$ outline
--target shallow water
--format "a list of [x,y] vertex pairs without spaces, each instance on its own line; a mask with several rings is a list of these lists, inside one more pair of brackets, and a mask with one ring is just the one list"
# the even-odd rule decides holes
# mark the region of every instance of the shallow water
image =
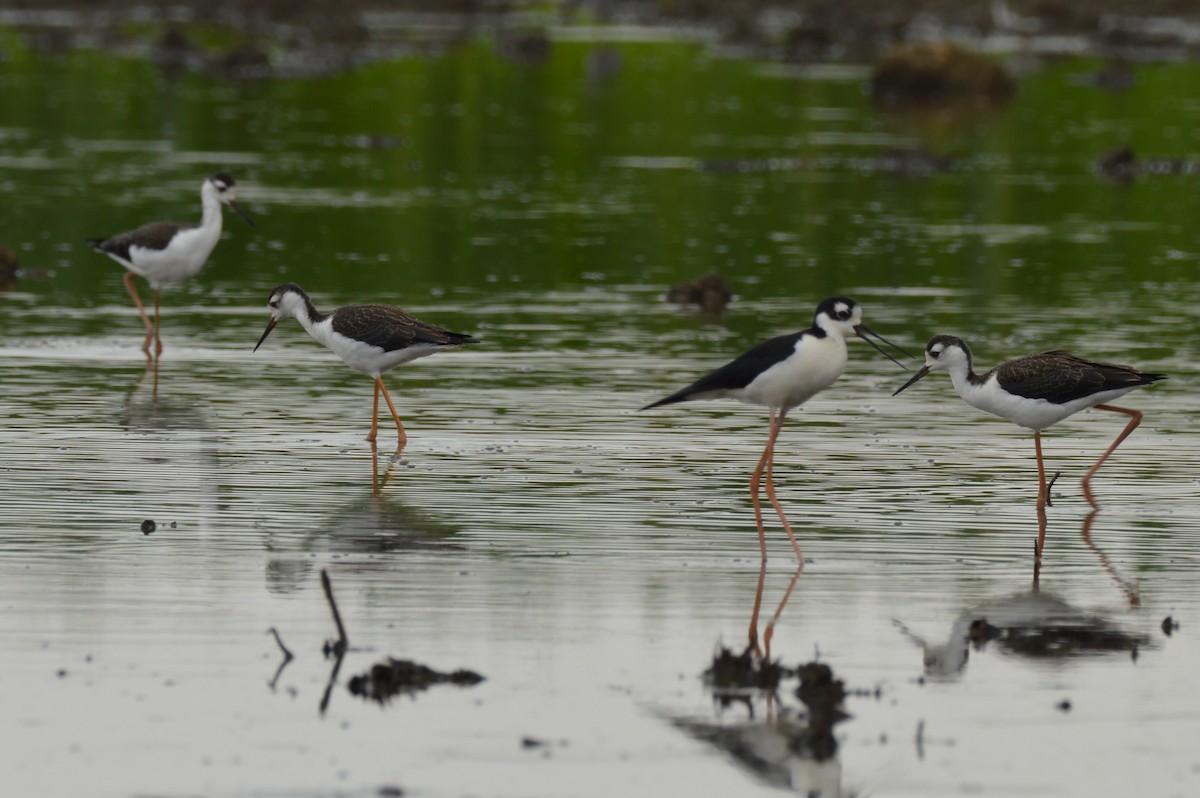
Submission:
[[[1042,64],[1011,107],[947,125],[878,116],[864,103],[856,71],[782,75],[682,44],[620,44],[616,76],[590,84],[585,67],[597,43],[562,43],[544,66],[513,66],[482,45],[323,79],[230,85],[187,76],[172,84],[144,63],[85,53],[49,59],[9,48],[0,178],[19,200],[3,217],[2,237],[36,273],[0,297],[0,451],[4,452],[0,539],[0,712],[6,782],[21,795],[373,795],[392,785],[414,795],[771,794],[783,782],[827,795],[1192,794],[1200,778],[1195,678],[1200,508],[1195,419],[1195,176],[1145,176],[1124,187],[1090,173],[1093,156],[1124,138],[1146,153],[1184,156],[1200,125],[1193,66],[1145,65],[1127,95],[1106,96],[1071,79],[1094,62]],[[742,645],[759,566],[746,483],[767,432],[764,412],[722,402],[635,411],[765,337],[807,325],[816,300],[840,291],[861,301],[871,326],[917,353],[935,331],[968,337],[981,364],[1058,345],[1172,376],[1124,401],[1147,416],[1093,483],[1104,507],[1085,542],[1080,477],[1125,419],[1085,412],[1047,433],[1049,468],[1060,471],[1037,594],[1032,593],[1035,475],[1029,434],[964,406],[940,374],[893,398],[906,373],[855,341],[845,377],[788,419],[776,463],[781,497],[810,560],[776,632],[772,652],[791,665],[820,655],[852,689],[836,760],[752,768],[696,730],[716,725],[769,750],[799,706],[792,692],[721,709],[699,678],[716,644]],[[366,442],[371,387],[287,321],[254,354],[270,287],[287,279],[306,285],[320,308],[375,298],[484,339],[480,346],[423,360],[388,377],[411,438],[400,460],[388,457],[395,430],[383,422],[376,463]],[[140,325],[114,266],[79,241],[161,215],[191,218],[200,176],[217,166],[233,170],[258,229],[231,216],[211,264],[186,288],[164,296],[164,357],[156,374],[143,368]],[[344,681],[388,655],[484,674],[476,688],[440,687],[379,709],[347,694]],[[964,625],[976,616],[1007,628],[1100,622],[1117,646],[1034,655],[1016,645],[966,646]],[[729,276],[738,297],[722,319],[703,318],[660,301],[665,285],[715,269]],[[318,711],[331,669],[319,646],[335,632],[318,579],[328,569],[352,643],[324,714]],[[947,174],[895,177],[870,160],[892,147],[948,151],[960,166]],[[792,578],[790,546],[772,523],[767,613]],[[398,135],[404,146],[363,151],[349,136]],[[282,672],[272,626],[298,656]],[[1170,637],[1160,627],[1167,614],[1183,623]]]

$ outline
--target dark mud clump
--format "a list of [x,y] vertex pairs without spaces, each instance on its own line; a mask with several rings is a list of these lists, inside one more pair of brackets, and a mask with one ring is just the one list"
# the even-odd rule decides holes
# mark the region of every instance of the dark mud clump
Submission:
[[351,678],[347,687],[353,695],[385,704],[400,694],[414,694],[437,684],[450,684],[466,687],[480,683],[485,678],[474,671],[462,669],[449,673],[439,672],[425,665],[411,661],[390,658],[372,666],[369,671]]
[[754,655],[752,648],[748,646],[740,655],[725,647],[721,647],[713,659],[709,668],[704,674],[706,681],[715,689],[744,689],[748,688],[768,690],[774,690],[788,673],[777,661],[761,660]]
[[808,724],[805,732],[794,740],[794,752],[822,761],[832,758],[837,752],[837,742],[832,730],[836,724],[850,717],[842,708],[846,692],[843,681],[835,678],[832,669],[825,663],[811,662],[799,667],[797,672],[801,681],[796,694],[808,711]]

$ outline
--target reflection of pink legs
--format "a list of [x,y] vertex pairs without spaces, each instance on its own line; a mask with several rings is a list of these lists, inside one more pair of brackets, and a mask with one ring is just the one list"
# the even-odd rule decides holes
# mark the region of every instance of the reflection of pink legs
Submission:
[[1083,491],[1086,499],[1097,510],[1099,506],[1090,488],[1090,479],[1120,444],[1141,422],[1143,415],[1140,411],[1104,404],[1093,406],[1097,409],[1122,413],[1132,417],[1125,428],[1086,474],[1082,482]]
[[153,336],[155,344],[155,356],[158,357],[161,353],[163,349],[159,333],[160,305],[160,294],[157,288],[154,292],[154,317]]
[[1092,540],[1091,533],[1092,528],[1099,510],[1094,509],[1086,517],[1082,528],[1081,535],[1085,546],[1097,555],[1103,568],[1125,594],[1131,608],[1140,607],[1140,596],[1135,586],[1121,577],[1107,556]]
[[[769,661],[770,657],[771,642],[776,624],[779,620],[790,598],[803,571],[804,565],[802,558],[798,567],[780,603],[771,620],[767,626],[764,635],[764,659]],[[760,593],[762,583],[760,578]]]

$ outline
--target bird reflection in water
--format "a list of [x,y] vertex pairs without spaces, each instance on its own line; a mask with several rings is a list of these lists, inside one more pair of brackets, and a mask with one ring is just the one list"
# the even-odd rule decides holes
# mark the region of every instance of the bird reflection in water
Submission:
[[[1149,640],[1148,636],[1124,630],[1109,617],[1075,607],[1064,600],[1039,588],[1041,557],[1035,557],[1033,586],[1030,590],[992,600],[963,611],[953,622],[949,636],[944,643],[931,643],[915,633],[899,620],[892,621],[904,636],[923,649],[926,676],[937,679],[954,679],[966,668],[970,650],[982,651],[991,642],[1010,653],[1033,658],[1063,658],[1074,655],[1120,651],[1134,653]],[[1091,531],[1098,512],[1093,510],[1084,520],[1081,535],[1087,548],[1098,556],[1101,566],[1123,592],[1132,609],[1140,606],[1140,598],[1134,586],[1122,578],[1107,556],[1091,539]],[[1040,544],[1046,535],[1045,512],[1038,510]]]
[[449,541],[460,531],[437,516],[402,501],[391,484],[395,470],[405,463],[399,456],[386,457],[382,463],[376,446],[371,445],[370,489],[339,505],[331,511],[315,514],[320,520],[309,529],[289,529],[270,536],[268,540],[269,557],[266,564],[267,587],[273,593],[296,593],[309,585],[313,570],[323,563],[334,573],[397,569],[399,561],[392,556],[414,551],[455,550],[459,545]]
[[[850,718],[842,706],[847,692],[841,680],[835,678],[832,669],[823,662],[811,662],[793,670],[779,668],[780,680],[798,677],[799,686],[781,697],[779,689],[757,690],[713,689],[718,709],[715,718],[670,717],[672,724],[694,738],[705,741],[731,756],[737,763],[768,785],[793,790],[805,795],[840,796],[844,794],[841,782],[842,766],[836,755],[838,746],[834,726]],[[745,718],[729,719],[730,710],[745,710]],[[761,720],[756,718],[756,706],[765,703],[766,709]],[[793,695],[800,703],[785,700]]]

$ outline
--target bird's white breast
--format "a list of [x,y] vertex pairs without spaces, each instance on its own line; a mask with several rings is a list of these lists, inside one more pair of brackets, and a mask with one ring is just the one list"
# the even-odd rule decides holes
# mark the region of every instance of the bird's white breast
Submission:
[[817,393],[832,385],[844,371],[847,359],[846,342],[839,337],[830,335],[820,338],[806,334],[797,340],[792,355],[762,372],[735,397],[744,402],[784,409],[791,409],[805,402]]
[[133,245],[128,249],[133,271],[146,278],[154,289],[177,285],[195,275],[203,266],[217,243],[221,232],[219,227],[199,227],[182,230],[175,235],[165,249],[159,250]]

